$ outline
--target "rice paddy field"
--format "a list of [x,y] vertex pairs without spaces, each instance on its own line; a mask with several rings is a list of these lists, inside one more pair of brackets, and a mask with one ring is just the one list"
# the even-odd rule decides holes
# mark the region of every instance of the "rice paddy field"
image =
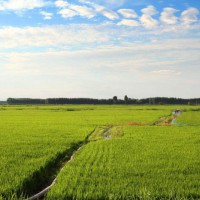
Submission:
[[177,121],[177,125],[184,125],[188,126],[186,125],[193,126],[191,125],[196,126],[200,126],[200,118],[199,116],[200,110],[195,111],[194,109],[194,111],[190,111],[184,112],[182,114],[178,119],[177,117],[176,123]]
[[[51,184],[52,180],[57,177],[56,183],[42,199],[62,199],[147,199],[200,199],[200,116],[199,106],[133,106],[125,105],[99,106],[93,105],[87,106],[83,105],[53,106],[0,106],[0,199],[26,199]],[[172,111],[176,109],[185,110],[175,121],[179,126],[170,123],[164,124],[160,121],[171,119]],[[74,152],[74,156],[70,162],[66,162]]]

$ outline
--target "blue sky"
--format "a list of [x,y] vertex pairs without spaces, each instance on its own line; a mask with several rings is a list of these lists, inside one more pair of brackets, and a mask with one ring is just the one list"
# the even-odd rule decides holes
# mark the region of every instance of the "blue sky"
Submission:
[[29,97],[36,98],[59,97],[78,97],[109,98],[115,95],[122,99],[124,95],[134,98],[140,98],[157,96],[180,97],[184,98],[199,97],[200,78],[200,3],[196,0],[185,1],[175,0],[112,0],[108,1],[104,0],[58,0],[54,1],[48,0],[0,0],[0,99],[5,99],[9,97]]

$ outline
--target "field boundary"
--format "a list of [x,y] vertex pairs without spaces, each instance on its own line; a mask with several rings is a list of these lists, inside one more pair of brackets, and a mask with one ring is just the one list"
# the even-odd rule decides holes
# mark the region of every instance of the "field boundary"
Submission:
[[[50,189],[54,186],[57,180],[57,177],[56,177],[49,186],[48,186],[44,189],[38,193],[34,195],[33,196],[26,199],[27,200],[35,200],[40,199],[45,196]],[[77,153],[77,152],[81,150],[82,146],[80,146],[72,155],[68,161],[66,161],[64,166],[62,167],[60,171],[62,171],[66,164],[67,164],[71,161],[72,161],[75,156]]]
[[[45,166],[40,168],[39,170],[34,172],[32,176],[27,178],[22,184],[22,186],[17,192],[17,196],[23,196],[25,197],[30,196],[26,200],[42,199],[47,193],[54,185],[56,183],[57,177],[60,171],[64,168],[66,164],[73,160],[78,151],[80,151],[83,146],[84,145],[90,142],[94,142],[100,140],[108,140],[114,138],[119,138],[123,136],[123,133],[121,129],[122,126],[128,126],[132,125],[137,126],[148,126],[148,124],[138,123],[131,124],[127,123],[122,125],[108,125],[96,126],[93,131],[88,134],[84,140],[76,143],[72,143],[70,148],[60,153],[53,159],[48,162]],[[161,117],[161,118],[149,125],[154,126],[168,126],[172,125],[174,121],[178,116],[173,114],[169,114],[171,115]]]
[[[121,129],[120,131],[118,126],[98,126],[89,134],[87,136],[84,141],[80,142],[78,148],[74,149],[72,154],[71,154],[70,158],[65,161],[60,169],[61,170],[57,170],[57,176],[58,175],[59,171],[60,173],[66,165],[73,160],[76,155],[83,147],[85,145],[90,142],[94,142],[99,140],[102,139],[107,140],[112,138],[113,137],[121,137],[122,135]],[[47,187],[32,196],[27,198],[26,200],[32,200],[43,199],[48,192],[55,184],[57,180],[57,178],[58,177],[56,176]],[[95,137],[96,138],[91,139],[91,138],[94,133]],[[112,132],[113,129],[113,134]],[[100,130],[102,131],[99,131]]]
[[[83,146],[89,142],[88,138],[91,136],[96,129],[96,127],[95,127],[92,132],[89,133],[84,140],[76,143],[72,143],[72,146],[68,149],[58,155],[57,156],[54,160],[51,160],[48,164],[38,171],[34,172],[34,174],[29,178],[23,182],[23,186],[22,187],[17,193],[18,196],[26,196],[25,200],[29,200],[42,199],[56,182],[57,178],[57,176],[59,173],[65,166],[68,163],[72,160],[78,151],[80,151]],[[26,197],[29,196],[31,197]]]

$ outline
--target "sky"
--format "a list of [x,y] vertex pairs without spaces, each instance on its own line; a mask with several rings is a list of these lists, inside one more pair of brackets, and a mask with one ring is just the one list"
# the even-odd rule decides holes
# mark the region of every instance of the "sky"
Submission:
[[195,98],[200,97],[200,0],[194,0],[72,0],[0,0],[0,100],[4,100],[10,97],[21,98],[27,97],[31,98],[74,97],[105,98],[111,98],[115,95],[122,99],[125,95],[131,98],[166,97]]

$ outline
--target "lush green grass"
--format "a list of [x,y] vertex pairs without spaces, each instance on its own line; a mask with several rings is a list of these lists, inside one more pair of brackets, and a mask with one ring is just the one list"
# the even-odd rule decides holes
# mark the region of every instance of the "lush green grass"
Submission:
[[180,117],[177,118],[176,123],[179,125],[200,125],[200,110],[196,111],[191,111],[183,112]]
[[[0,106],[0,195],[9,199],[11,195],[15,194],[28,193],[30,194],[37,190],[37,188],[45,182],[51,171],[54,173],[53,166],[65,155],[69,155],[71,151],[72,147],[84,140],[88,134],[98,126],[117,125],[124,126],[132,124],[140,124],[147,125],[151,124],[164,116],[170,115],[171,111],[178,108],[183,109],[188,109],[188,107],[182,106],[121,106],[117,105],[111,106],[98,106],[92,105],[88,106],[82,105],[77,105],[61,106]],[[123,155],[119,152],[120,148],[127,155],[130,162],[135,162],[132,159],[133,153],[137,154],[138,149],[132,149],[132,146],[142,145],[136,142],[136,138],[132,138],[132,129],[125,128],[125,135],[118,133],[115,134],[115,127],[111,141],[104,141],[104,140],[90,143],[84,147],[83,152],[84,157],[84,151],[88,149],[88,160],[83,161],[83,165],[87,163],[87,168],[90,172],[91,162],[96,164],[96,160],[108,169],[107,164],[111,162],[113,167],[118,165],[119,175],[124,171],[123,167],[125,167],[125,173],[129,163],[126,168],[122,158],[122,166],[119,164],[121,160],[117,158]],[[85,186],[81,185],[76,186],[81,190],[68,190],[68,175],[60,175],[65,182],[62,187],[66,190],[61,197],[61,193],[55,192],[54,196],[50,193],[49,197],[54,197],[58,199],[55,195],[57,194],[59,198],[63,198],[67,195],[73,195],[74,199],[78,193],[83,189],[87,194],[89,183],[96,185],[99,187],[105,187],[105,185],[99,186],[104,182],[100,179],[107,181],[104,176],[99,176],[99,183],[96,179],[92,179],[93,175],[87,178],[83,170],[81,175],[89,181]],[[142,128],[138,127],[136,131],[138,135],[145,139],[147,139],[152,143],[151,139],[154,138],[154,131],[156,135],[162,127],[150,127]],[[178,139],[180,139],[174,131],[176,145],[179,146]],[[90,140],[98,140],[101,131],[95,136]],[[59,191],[61,181],[52,191]],[[107,190],[98,190],[101,197],[103,191],[107,195],[106,191],[112,186],[110,185]],[[192,147],[188,149],[188,155],[193,152]],[[102,167],[99,165],[100,169],[96,169],[104,174]],[[85,184],[84,179],[80,179],[80,184]],[[116,189],[116,184],[112,183],[114,192]],[[113,175],[106,177],[112,180],[114,175]],[[82,165],[75,158],[75,163]],[[149,157],[153,153],[150,150]],[[77,173],[75,167],[73,173]],[[116,151],[113,156],[112,150]],[[119,189],[121,184],[118,178],[119,184]],[[197,134],[199,129],[195,129]],[[164,133],[162,137],[167,137]],[[132,153],[129,155],[125,151]],[[185,131],[184,135],[188,135]],[[164,145],[160,144],[160,148]],[[76,174],[77,178],[80,175]]]
[[66,165],[63,171],[59,174],[57,183],[48,194],[47,200],[61,199],[130,199],[196,199],[200,199],[200,162],[199,158],[200,152],[200,127],[176,127],[144,126],[142,127],[124,127],[124,135],[120,138],[113,138],[110,140],[104,140],[92,141],[83,147],[83,149],[78,153],[73,161]]
[[[15,111],[17,110],[1,111],[0,130],[0,180],[0,193],[4,196],[9,196],[10,193],[21,192],[25,192],[23,190],[25,186],[23,181],[26,181],[32,177],[36,171],[40,171],[42,167],[48,165],[50,161],[55,159],[60,154],[70,148],[72,143],[82,141],[86,136],[86,135],[92,131],[93,127],[79,122],[76,118],[71,118],[61,113],[56,113],[52,114],[45,111],[25,110]],[[34,191],[34,185],[28,187]],[[73,126],[75,122],[77,126]]]
[[84,139],[97,125],[122,124],[126,124],[130,122],[140,122],[149,124],[161,117],[170,114],[172,107],[130,106],[0,106],[0,196],[9,197],[10,194],[20,193],[29,191],[28,193],[34,192],[35,186],[39,184],[37,178],[42,172],[44,176],[48,176],[47,172],[59,156],[68,150],[73,144],[84,140]]

